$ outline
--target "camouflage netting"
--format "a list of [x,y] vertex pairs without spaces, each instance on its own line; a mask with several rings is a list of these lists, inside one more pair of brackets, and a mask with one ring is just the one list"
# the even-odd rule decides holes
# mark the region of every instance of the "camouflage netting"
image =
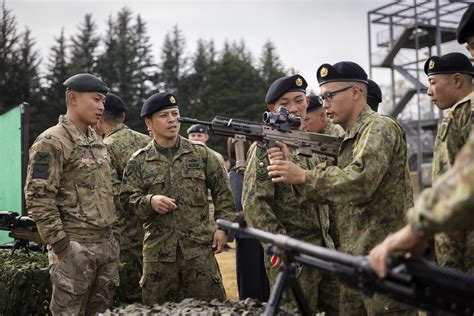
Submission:
[[[215,300],[208,302],[191,299],[186,299],[179,303],[167,303],[160,305],[156,304],[152,306],[147,306],[139,304],[135,304],[106,311],[103,315],[199,315],[260,315],[264,313],[266,304],[253,299],[248,299],[240,301],[228,301],[222,302]],[[297,310],[284,307],[280,307],[279,315],[299,315]]]
[[43,253],[30,251],[29,257],[24,250],[16,250],[12,257],[11,250],[5,249],[0,249],[0,315],[43,315],[47,313],[50,299],[51,287],[49,279],[47,254]]

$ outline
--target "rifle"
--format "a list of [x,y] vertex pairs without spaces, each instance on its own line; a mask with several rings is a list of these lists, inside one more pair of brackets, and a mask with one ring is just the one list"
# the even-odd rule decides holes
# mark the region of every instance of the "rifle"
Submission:
[[[44,243],[38,232],[35,222],[31,218],[27,216],[19,216],[19,214],[15,212],[9,211],[0,211],[0,230],[9,231],[9,236],[15,239],[13,245],[7,245],[7,248],[12,248],[12,255],[16,249],[24,248],[29,256],[29,249],[36,250],[42,250]],[[34,244],[30,244],[31,241]]]
[[269,147],[273,147],[276,140],[279,141],[292,148],[296,148],[299,155],[310,157],[315,153],[331,157],[335,163],[337,158],[341,141],[338,137],[298,130],[293,130],[290,128],[299,126],[301,122],[300,118],[288,112],[286,108],[280,107],[277,112],[265,112],[263,116],[265,123],[260,123],[236,119],[217,116],[210,122],[184,117],[177,118],[181,123],[200,124],[209,126],[211,131],[215,134],[234,138],[236,140],[262,141]]
[[394,299],[421,309],[433,311],[443,311],[449,314],[458,315],[472,315],[474,311],[474,276],[448,268],[442,268],[430,261],[419,259],[407,259],[400,257],[392,257],[389,261],[390,271],[386,278],[381,279],[371,270],[368,256],[354,256],[308,243],[279,234],[274,234],[260,230],[246,227],[245,221],[234,222],[218,219],[216,224],[223,229],[254,238],[271,245],[267,248],[268,253],[276,255],[282,258],[282,263],[273,288],[264,315],[273,315],[277,313],[283,290],[289,286],[292,290],[299,308],[303,315],[310,315],[311,311],[296,279],[295,272],[295,263],[319,269],[334,274],[342,282],[369,295],[376,293],[382,293]]

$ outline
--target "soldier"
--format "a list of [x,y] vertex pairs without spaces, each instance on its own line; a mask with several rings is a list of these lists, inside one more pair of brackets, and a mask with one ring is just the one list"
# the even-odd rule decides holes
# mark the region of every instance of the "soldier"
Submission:
[[322,104],[319,100],[319,96],[311,96],[307,110],[306,116],[304,121],[305,125],[305,129],[310,132],[320,133],[338,137],[344,135],[344,130],[338,125],[334,124],[327,119],[326,111],[322,108]]
[[148,136],[132,130],[124,124],[125,116],[128,108],[122,99],[118,96],[109,92],[105,100],[104,111],[97,125],[105,136],[103,141],[107,148],[111,160],[112,172],[112,185],[115,205],[120,226],[121,246],[120,261],[125,264],[122,275],[121,286],[125,289],[122,291],[126,296],[124,301],[130,303],[141,301],[141,289],[139,285],[139,281],[141,277],[142,265],[142,248],[144,232],[140,221],[138,221],[132,210],[122,208],[119,201],[119,195],[121,182],[124,169],[127,162],[133,153],[139,149],[145,147],[152,139]]
[[[200,124],[195,124],[190,126],[187,130],[188,138],[189,140],[202,142],[203,144],[207,145],[207,141],[209,140],[208,129],[208,127],[204,125]],[[220,153],[209,148],[218,158],[223,164],[225,163],[224,158]]]
[[25,195],[28,212],[36,222],[41,237],[48,245],[48,255],[52,288],[50,308],[53,315],[66,314],[84,315],[102,312],[112,306],[115,287],[119,285],[118,263],[119,255],[118,231],[112,192],[109,155],[105,146],[91,127],[97,123],[104,109],[103,105],[108,89],[102,80],[90,74],[76,74],[65,81],[67,113],[61,116],[57,125],[48,129],[37,138],[31,148],[25,188]]
[[[294,184],[293,188],[300,201],[311,201],[322,204],[330,202],[334,204],[340,241],[340,250],[355,255],[363,255],[372,247],[382,240],[386,231],[403,225],[404,212],[413,205],[413,198],[408,171],[406,142],[403,130],[394,120],[372,111],[367,104],[367,74],[360,66],[352,62],[340,62],[333,65],[323,64],[317,71],[323,105],[333,123],[345,126],[346,131],[336,166],[321,164],[313,169],[304,169],[288,160],[288,149],[284,144],[276,142],[279,148],[269,148],[270,165],[268,175],[274,183]],[[381,295],[375,295],[371,298],[342,285],[340,295],[340,314],[345,315],[392,313],[416,314],[405,306],[401,306]]]
[[466,43],[466,48],[470,53],[473,58],[474,56],[474,4],[470,4],[468,8],[463,15],[458,26],[457,31],[457,40],[459,44]]
[[433,187],[424,190],[418,199],[415,207],[408,211],[408,225],[399,231],[389,236],[380,244],[370,251],[370,260],[372,269],[381,277],[385,277],[387,273],[386,264],[388,256],[395,251],[409,252],[413,255],[419,255],[425,247],[427,239],[440,232],[450,232],[462,230],[472,230],[474,226],[474,132],[471,132],[470,138],[457,157],[454,166],[436,181]]
[[[468,57],[460,53],[450,53],[440,57],[436,56],[431,57],[425,62],[424,70],[428,77],[429,83],[428,94],[440,110],[446,110],[440,122],[434,148],[432,178],[434,182],[452,166],[456,156],[468,139],[471,128],[471,106],[474,102],[474,92],[472,92],[472,78],[474,71]],[[438,263],[442,266],[447,266],[466,271],[474,270],[474,261],[468,258],[474,258],[474,233],[467,231],[450,234],[442,233],[435,235],[435,250]]]
[[157,93],[148,98],[142,107],[141,114],[148,128],[153,130],[153,141],[135,153],[127,164],[123,176],[120,197],[122,205],[132,210],[144,222],[145,234],[143,246],[143,275],[141,281],[143,303],[148,305],[170,301],[180,301],[185,298],[193,298],[205,300],[219,299],[224,301],[225,295],[222,279],[214,254],[221,252],[226,240],[226,233],[219,229],[215,230],[210,226],[207,193],[210,188],[216,209],[216,217],[230,220],[234,218],[234,209],[233,198],[226,171],[215,155],[202,143],[187,140],[179,135],[179,110],[176,98],[170,93]]
[[378,108],[381,101],[382,103],[382,92],[378,84],[374,81],[368,78],[367,102],[367,103],[373,111],[378,112]]
[[[274,184],[267,175],[266,167],[269,163],[265,147],[257,143],[253,143],[248,153],[248,158],[243,187],[243,207],[246,220],[250,226],[273,233],[279,233],[319,245],[323,245],[323,238],[319,221],[318,205],[310,203],[298,203],[290,186],[283,184]],[[305,96],[307,84],[303,77],[297,74],[280,78],[274,81],[268,89],[265,100],[268,110],[276,112],[279,107],[284,107],[291,113],[300,117],[304,121],[309,97]],[[321,276],[319,270],[303,268],[298,277],[304,293],[308,300],[311,308],[315,313],[318,309],[318,286]],[[266,255],[265,262],[270,282],[274,283],[279,264],[278,260],[272,266],[271,258]],[[311,168],[311,160],[297,155],[296,151],[292,151],[292,160],[296,163],[307,168]]]

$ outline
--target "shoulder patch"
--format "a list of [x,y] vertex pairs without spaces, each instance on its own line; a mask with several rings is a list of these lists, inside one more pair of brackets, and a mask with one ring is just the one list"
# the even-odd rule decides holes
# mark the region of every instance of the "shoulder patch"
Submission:
[[35,179],[46,179],[48,178],[49,170],[49,153],[47,152],[38,152],[35,157],[33,164],[32,178]]

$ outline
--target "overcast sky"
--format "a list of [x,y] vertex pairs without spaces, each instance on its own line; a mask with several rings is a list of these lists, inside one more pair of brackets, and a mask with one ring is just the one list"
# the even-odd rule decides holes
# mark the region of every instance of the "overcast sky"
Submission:
[[[85,13],[92,13],[94,20],[99,28],[99,34],[103,34],[108,16],[117,13],[122,7],[127,6],[136,14],[140,14],[146,20],[154,51],[155,61],[159,61],[159,50],[166,34],[176,23],[182,31],[186,39],[188,52],[194,52],[198,38],[213,39],[220,50],[225,40],[233,41],[244,40],[256,59],[260,54],[264,43],[269,39],[274,43],[285,67],[295,69],[308,80],[309,87],[317,91],[316,68],[323,63],[333,63],[344,60],[350,60],[358,63],[369,72],[367,21],[367,12],[388,3],[388,0],[306,0],[282,0],[278,1],[260,0],[185,1],[181,0],[166,1],[162,0],[131,0],[127,1],[107,0],[5,0],[6,7],[12,10],[17,19],[20,31],[26,26],[31,29],[39,50],[44,58],[63,26],[67,37],[76,34],[77,27],[83,20]],[[388,82],[387,76],[382,72],[374,72],[374,80],[381,82]]]

